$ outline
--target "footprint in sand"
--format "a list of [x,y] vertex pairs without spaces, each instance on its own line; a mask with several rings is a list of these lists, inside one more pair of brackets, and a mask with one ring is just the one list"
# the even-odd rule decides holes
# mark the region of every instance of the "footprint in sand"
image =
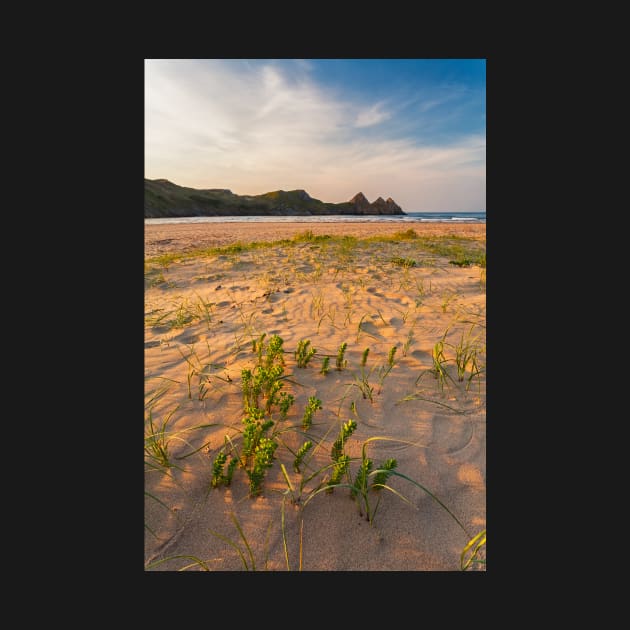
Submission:
[[191,344],[196,343],[200,340],[200,336],[197,334],[192,334],[188,332],[185,332],[172,338],[183,344],[189,345]]

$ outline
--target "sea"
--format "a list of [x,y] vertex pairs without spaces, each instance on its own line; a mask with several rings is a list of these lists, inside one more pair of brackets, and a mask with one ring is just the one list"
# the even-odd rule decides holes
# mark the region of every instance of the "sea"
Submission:
[[441,223],[486,223],[486,211],[481,212],[408,212],[403,215],[337,215],[315,216],[238,216],[202,217],[144,218],[146,225],[193,223],[262,222],[300,223],[311,222],[317,223],[360,222],[389,223],[398,223],[411,224],[420,222]]

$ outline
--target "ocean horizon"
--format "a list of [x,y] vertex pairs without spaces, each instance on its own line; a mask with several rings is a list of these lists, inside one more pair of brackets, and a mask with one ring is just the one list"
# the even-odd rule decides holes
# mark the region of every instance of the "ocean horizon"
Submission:
[[220,223],[229,222],[251,222],[316,223],[359,222],[392,222],[409,223],[428,222],[469,223],[486,223],[486,212],[408,212],[403,215],[337,215],[297,216],[209,216],[155,218],[144,218],[145,225],[158,224]]

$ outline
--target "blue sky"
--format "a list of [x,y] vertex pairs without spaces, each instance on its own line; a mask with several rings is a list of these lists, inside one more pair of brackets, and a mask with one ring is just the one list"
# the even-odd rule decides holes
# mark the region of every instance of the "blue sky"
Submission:
[[486,84],[485,59],[443,59],[199,60],[165,60],[145,59],[145,178],[165,178],[179,185],[200,188],[228,188],[238,194],[259,194],[275,190],[304,189],[313,197],[329,202],[347,201],[361,190],[369,200],[391,197],[406,211],[477,211],[486,209]]

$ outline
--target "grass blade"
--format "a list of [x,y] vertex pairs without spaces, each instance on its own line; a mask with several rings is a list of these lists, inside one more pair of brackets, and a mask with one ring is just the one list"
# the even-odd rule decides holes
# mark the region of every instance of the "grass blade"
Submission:
[[[485,564],[485,560],[476,560],[476,555],[481,547],[486,544],[486,531],[485,529],[480,532],[467,543],[462,552],[460,560],[460,565],[463,572],[474,562]],[[466,554],[474,545],[476,545],[469,558],[466,562],[464,559]]]
[[281,519],[281,524],[284,553],[287,567],[287,571],[291,570],[290,568],[288,551],[286,538],[285,523],[285,503],[286,495],[282,498]]
[[250,557],[252,566],[252,570],[256,570],[254,558],[252,551],[244,534],[236,516],[232,511],[230,516],[236,527],[246,547]]
[[179,571],[183,571],[192,566],[198,565],[202,567],[205,571],[211,571],[205,563],[205,562],[194,556],[188,555],[175,555],[158,561],[146,566],[145,569],[150,569],[169,560],[182,558],[191,559],[194,561],[192,564],[185,566],[177,570]]
[[207,530],[216,537],[225,542],[231,546],[236,550],[239,555],[244,566],[246,571],[250,570],[244,555],[238,545],[231,540],[215,531],[211,529]]
[[152,494],[146,491],[145,490],[144,494],[152,498],[157,502],[166,508],[167,510],[172,511],[170,507],[168,506],[162,501],[158,498],[156,497]]

